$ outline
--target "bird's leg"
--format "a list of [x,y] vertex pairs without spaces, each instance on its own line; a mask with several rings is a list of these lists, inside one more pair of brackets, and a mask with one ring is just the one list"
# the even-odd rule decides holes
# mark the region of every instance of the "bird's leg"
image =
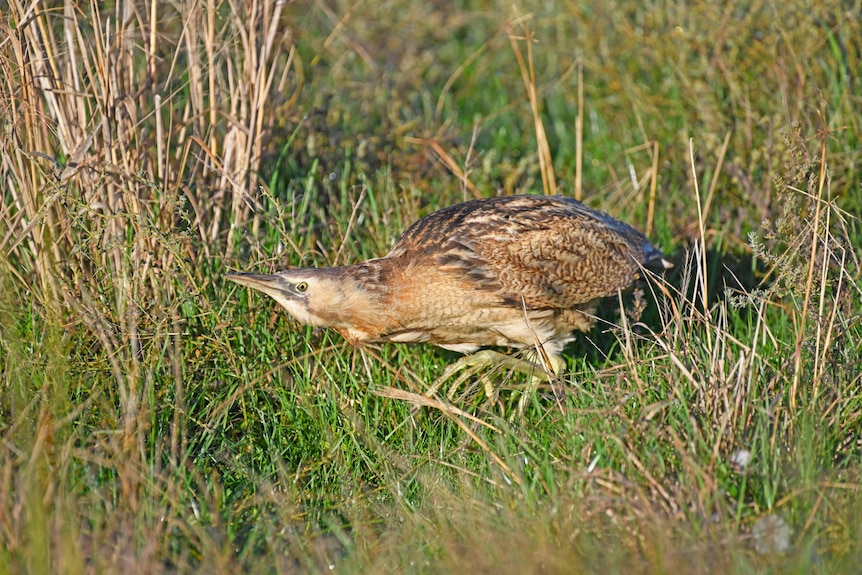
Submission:
[[[524,373],[532,373],[541,368],[535,364],[514,356],[489,349],[485,349],[469,355],[464,356],[447,368],[442,376],[442,380],[448,380],[455,372],[464,371],[450,386],[447,397],[451,400],[456,390],[470,377],[481,370],[494,366],[511,369]],[[496,390],[486,374],[482,378],[486,396],[490,398],[494,397]]]
[[[499,363],[505,362],[509,356],[493,350],[482,350],[475,353],[463,356],[453,363],[446,367],[442,375],[436,379],[425,394],[430,396],[436,393],[445,381],[449,380],[455,373],[462,372],[451,385],[447,393],[447,398],[451,400],[456,390],[470,377],[483,368]],[[485,381],[485,391],[490,397],[494,390],[489,381]]]
[[[511,369],[524,374],[530,376],[530,384],[519,402],[519,415],[523,414],[528,399],[537,388],[540,382],[550,382],[565,370],[565,361],[557,355],[546,355],[552,372],[542,364],[545,362],[537,362],[489,349],[485,349],[469,355],[464,356],[446,368],[444,372],[432,385],[427,392],[429,396],[436,393],[444,382],[450,379],[455,373],[462,372],[451,384],[446,397],[452,401],[455,392],[466,380],[484,368],[495,366]],[[496,390],[485,374],[482,378],[487,398],[494,397]]]
[[562,375],[565,370],[566,365],[564,360],[558,355],[552,355],[541,353],[550,365],[551,372],[547,367],[542,366],[540,369],[534,370],[530,373],[530,381],[527,388],[519,400],[518,407],[518,418],[522,417],[526,408],[529,399],[533,396],[541,382],[550,383],[556,378]]

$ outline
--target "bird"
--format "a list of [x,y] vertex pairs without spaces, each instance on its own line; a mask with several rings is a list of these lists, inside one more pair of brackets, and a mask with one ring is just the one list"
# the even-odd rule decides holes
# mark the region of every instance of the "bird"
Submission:
[[295,268],[268,274],[232,272],[225,279],[269,295],[301,324],[334,329],[353,345],[388,342],[425,343],[466,355],[447,370],[447,374],[467,366],[487,364],[510,357],[495,348],[536,350],[540,363],[525,362],[528,367],[543,372],[545,379],[561,375],[566,367],[561,352],[578,331],[589,331],[596,322],[595,312],[599,301],[631,286],[646,268],[665,269],[673,266],[638,230],[576,200],[562,196],[516,195],[470,200],[432,212],[408,227],[385,256],[339,267]]

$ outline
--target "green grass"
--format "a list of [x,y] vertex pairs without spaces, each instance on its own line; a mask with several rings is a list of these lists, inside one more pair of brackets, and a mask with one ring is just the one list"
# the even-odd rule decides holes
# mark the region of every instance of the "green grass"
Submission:
[[[176,4],[31,7],[13,0],[0,23],[0,180],[0,572],[337,572],[855,573],[862,555],[862,406],[859,266],[860,158],[860,26],[855,8],[840,3],[712,5],[558,2],[445,6],[393,0],[360,4]],[[223,280],[225,271],[342,264],[385,254],[408,224],[436,209],[475,196],[544,191],[541,150],[547,149],[559,193],[576,196],[646,231],[676,264],[674,270],[639,286],[648,308],[636,319],[637,294],[602,303],[600,326],[568,347],[569,373],[531,398],[523,419],[512,418],[527,378],[498,367],[477,375],[436,408],[414,402],[458,355],[426,346],[387,345],[353,349],[335,333],[299,327],[269,299]],[[778,517],[792,529],[788,551],[759,553],[773,540],[755,534]],[[500,394],[489,400],[482,392],[482,375],[495,383]]]

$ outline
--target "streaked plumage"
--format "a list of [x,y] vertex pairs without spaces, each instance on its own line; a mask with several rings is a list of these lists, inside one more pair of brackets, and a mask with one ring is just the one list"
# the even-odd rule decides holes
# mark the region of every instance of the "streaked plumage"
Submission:
[[228,279],[270,295],[302,324],[334,328],[353,344],[364,342],[424,342],[467,354],[485,346],[535,347],[537,336],[557,370],[561,350],[577,330],[588,330],[595,321],[590,315],[598,300],[630,286],[644,267],[670,267],[661,254],[638,230],[569,198],[540,196],[512,196],[471,201],[445,208],[426,216],[409,227],[386,256],[343,267],[292,269],[270,274],[228,274]]

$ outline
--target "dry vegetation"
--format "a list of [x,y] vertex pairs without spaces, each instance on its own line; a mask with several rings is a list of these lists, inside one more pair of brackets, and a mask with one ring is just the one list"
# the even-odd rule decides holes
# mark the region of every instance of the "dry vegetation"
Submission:
[[[862,555],[862,407],[859,258],[862,25],[853,2],[710,5],[558,2],[473,8],[435,2],[326,3],[232,2],[26,3],[12,0],[0,16],[0,521],[1,572],[316,572],[531,572],[855,572]],[[224,284],[226,269],[341,263],[384,253],[405,226],[429,211],[476,194],[553,191],[578,197],[644,229],[677,263],[676,271],[603,308],[606,326],[571,346],[571,375],[534,398],[521,425],[507,422],[524,380],[500,369],[495,402],[476,394],[430,408],[386,397],[396,389],[415,401],[453,356],[418,345],[353,350],[331,334],[300,330],[269,302]]]

